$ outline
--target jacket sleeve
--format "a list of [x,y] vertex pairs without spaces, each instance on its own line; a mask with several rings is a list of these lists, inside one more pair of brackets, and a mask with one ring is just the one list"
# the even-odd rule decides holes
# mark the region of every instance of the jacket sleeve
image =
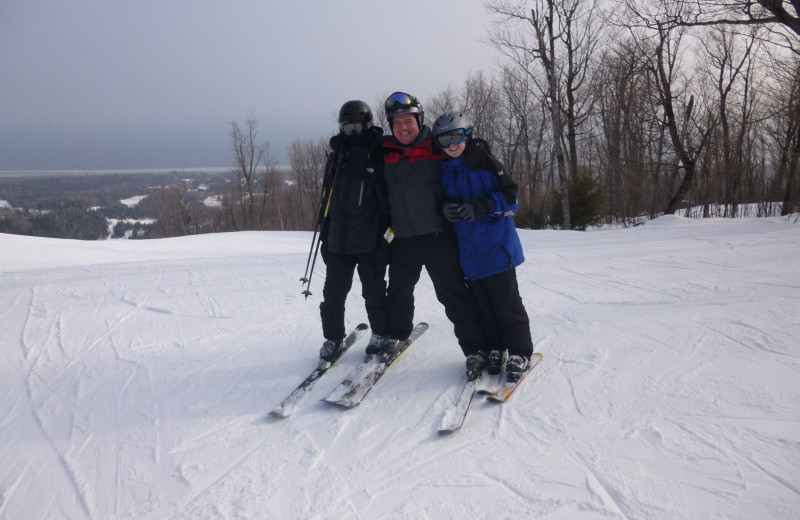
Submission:
[[507,169],[493,155],[487,155],[486,162],[486,170],[493,174],[498,179],[498,184],[490,195],[491,203],[491,209],[489,213],[495,216],[513,216],[519,208],[518,201],[518,185],[512,178]]
[[505,166],[490,153],[488,143],[481,139],[474,139],[467,151],[466,161],[470,168],[487,171],[496,178],[497,184],[491,193],[483,197],[469,201],[476,211],[476,216],[489,215],[497,217],[514,215],[519,207],[517,198],[518,194],[518,186]]

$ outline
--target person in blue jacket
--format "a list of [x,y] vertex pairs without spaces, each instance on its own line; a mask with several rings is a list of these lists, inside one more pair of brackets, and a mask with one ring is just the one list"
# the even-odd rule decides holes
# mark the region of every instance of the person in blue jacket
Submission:
[[499,373],[505,348],[508,352],[506,371],[508,381],[516,381],[529,368],[533,347],[528,316],[519,292],[515,268],[525,260],[513,217],[519,206],[517,201],[518,187],[506,169],[491,153],[487,142],[472,136],[472,124],[462,112],[448,112],[439,117],[433,125],[434,142],[448,156],[443,162],[441,180],[444,197],[443,214],[453,224],[457,238],[461,266],[468,284],[478,303],[484,328],[489,336],[500,349],[474,354],[467,357],[467,377],[474,380],[485,367],[489,373]]

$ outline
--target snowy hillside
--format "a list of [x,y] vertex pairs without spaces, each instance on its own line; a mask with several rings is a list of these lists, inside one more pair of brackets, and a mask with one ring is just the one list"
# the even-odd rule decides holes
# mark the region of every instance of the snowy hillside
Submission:
[[[430,322],[430,331],[387,373],[358,409],[342,410],[318,401],[360,360],[365,342],[357,345],[322,379],[289,420],[269,420],[265,415],[314,367],[322,340],[318,312],[324,269],[316,272],[308,301],[299,294],[311,233],[277,232],[223,234],[148,241],[79,242],[0,235],[0,513],[2,519],[410,519],[800,519],[800,226],[781,218],[728,221],[664,217],[634,229],[589,232],[521,231],[527,262],[517,271],[542,363],[506,405],[476,401],[461,432],[439,437],[435,427],[463,377],[463,358],[426,274],[417,289],[417,319]],[[348,325],[366,321],[357,281],[349,299]]]

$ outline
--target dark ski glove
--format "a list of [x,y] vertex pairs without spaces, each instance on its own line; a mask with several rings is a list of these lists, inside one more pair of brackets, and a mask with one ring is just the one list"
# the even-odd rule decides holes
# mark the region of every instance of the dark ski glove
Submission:
[[475,222],[476,218],[475,209],[470,203],[464,203],[457,207],[457,213],[459,220],[471,222]]
[[462,220],[461,216],[459,214],[459,203],[445,203],[443,207],[443,212],[446,219],[451,222],[458,222]]

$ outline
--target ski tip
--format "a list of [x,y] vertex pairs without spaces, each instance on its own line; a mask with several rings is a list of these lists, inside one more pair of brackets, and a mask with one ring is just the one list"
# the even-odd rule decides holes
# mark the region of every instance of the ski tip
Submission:
[[288,418],[291,415],[281,410],[272,410],[266,417],[267,422],[275,422],[279,420]]
[[486,396],[486,400],[492,402],[499,403],[503,403],[507,401],[509,399],[510,395],[506,396],[502,396],[495,394],[489,394]]
[[464,419],[462,416],[459,421],[459,419],[451,417],[445,417],[440,423],[438,427],[437,432],[440,436],[448,435],[460,430],[464,423]]
[[336,399],[330,399],[324,398],[320,400],[320,401],[336,406],[348,409],[354,408],[358,403],[354,404],[349,402]]

